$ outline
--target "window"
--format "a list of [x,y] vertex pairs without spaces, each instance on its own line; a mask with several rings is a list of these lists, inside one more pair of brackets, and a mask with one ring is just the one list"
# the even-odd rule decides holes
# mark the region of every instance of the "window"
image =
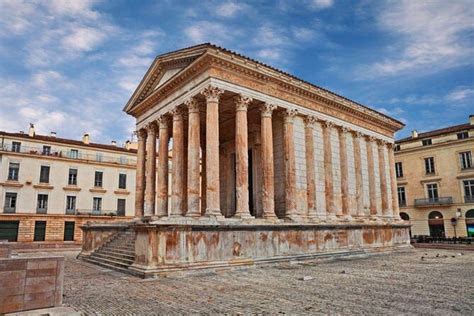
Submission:
[[12,152],[20,152],[21,148],[21,142],[12,142],[12,149],[11,147]]
[[424,146],[431,145],[432,143],[432,139],[424,139],[426,140],[422,140],[422,145]]
[[51,146],[43,146],[43,149],[42,154],[45,155],[50,155],[51,153]]
[[434,174],[435,172],[434,158],[433,157],[429,157],[424,159],[425,163],[425,170],[426,174]]
[[126,189],[126,174],[119,174],[119,189]]
[[78,170],[73,168],[72,168],[69,169],[68,181],[68,185],[77,185],[77,176]]
[[394,151],[397,152],[401,150],[401,146],[398,144],[397,143],[394,147]]
[[20,164],[18,163],[10,163],[9,165],[8,180],[13,181],[18,181],[19,175],[19,170]]
[[65,223],[64,230],[64,241],[74,241],[74,234],[75,222],[66,221]]
[[437,201],[438,199],[438,191],[437,184],[427,184],[427,189],[428,197],[430,201]]
[[117,202],[117,216],[125,216],[126,206],[126,199],[118,199]]
[[93,200],[93,206],[92,211],[98,213],[96,212],[100,213],[102,204],[102,198],[98,197],[94,197]]
[[50,167],[48,166],[41,166],[40,173],[40,177],[39,182],[42,183],[49,183]]
[[17,193],[9,192],[7,192],[5,196],[5,202],[4,209],[4,213],[15,213],[16,209],[17,201]]
[[395,163],[396,177],[398,178],[402,178],[403,176],[403,171],[402,162],[397,162]]
[[96,161],[100,161],[99,162],[103,161],[103,153],[100,152],[96,152]]
[[103,172],[100,171],[96,171],[95,173],[94,186],[97,187],[102,187],[103,183]]
[[467,131],[465,131],[463,132],[457,133],[457,139],[464,139],[469,138],[469,135]]
[[78,150],[74,149],[71,149],[69,153],[69,157],[73,159],[77,159],[79,158],[79,154]]
[[66,214],[75,214],[76,210],[76,196],[67,196],[66,203]]
[[48,199],[48,195],[46,194],[38,194],[37,205],[37,213],[43,214],[47,213]]
[[470,203],[474,202],[474,180],[463,180],[465,199],[465,203]]
[[471,152],[469,151],[465,152],[461,152],[459,155],[461,165],[461,169],[468,169],[472,168],[472,159]]
[[397,190],[398,194],[398,198],[399,206],[403,207],[407,205],[406,202],[406,198],[405,187],[398,187]]

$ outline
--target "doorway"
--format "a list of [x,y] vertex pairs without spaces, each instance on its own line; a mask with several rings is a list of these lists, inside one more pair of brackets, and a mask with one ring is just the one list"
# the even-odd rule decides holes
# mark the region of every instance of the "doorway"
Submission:
[[34,241],[45,241],[46,225],[46,221],[35,221],[34,236]]
[[443,217],[442,213],[441,213],[437,211],[432,211],[428,216],[428,220],[430,235],[432,237],[445,237],[445,230]]

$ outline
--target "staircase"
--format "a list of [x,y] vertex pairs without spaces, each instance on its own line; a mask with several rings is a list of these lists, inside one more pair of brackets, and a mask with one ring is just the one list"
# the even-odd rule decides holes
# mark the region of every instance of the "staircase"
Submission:
[[126,230],[116,234],[110,238],[110,240],[96,250],[89,256],[81,257],[85,261],[90,262],[100,266],[126,273],[131,274],[135,274],[133,271],[128,269],[134,261],[135,257],[135,232],[132,230]]

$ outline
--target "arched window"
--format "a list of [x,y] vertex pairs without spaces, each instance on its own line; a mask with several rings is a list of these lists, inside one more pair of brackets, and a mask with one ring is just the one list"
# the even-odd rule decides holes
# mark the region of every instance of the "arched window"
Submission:
[[465,214],[466,227],[467,231],[467,236],[470,237],[474,237],[474,209],[469,209]]
[[474,218],[474,209],[471,209],[467,211],[465,215],[465,218]]
[[404,212],[400,212],[400,215],[401,219],[406,221],[410,220],[410,218],[408,214]]
[[431,220],[436,219],[443,219],[443,214],[438,211],[433,211],[429,213],[428,218],[429,219]]

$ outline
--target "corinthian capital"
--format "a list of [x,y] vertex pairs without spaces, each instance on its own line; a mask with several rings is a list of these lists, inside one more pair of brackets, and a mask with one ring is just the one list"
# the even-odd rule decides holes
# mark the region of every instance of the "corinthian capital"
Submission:
[[145,127],[147,131],[148,136],[149,135],[154,134],[156,134],[157,126],[156,121],[152,121],[148,123]]
[[201,94],[205,96],[207,101],[210,102],[218,102],[220,97],[224,92],[225,91],[217,87],[210,85],[209,86],[203,89],[203,91],[201,91]]
[[138,140],[142,140],[146,138],[147,134],[146,128],[141,128],[136,131],[136,134],[138,138]]
[[184,102],[185,105],[188,109],[189,113],[194,113],[199,112],[199,105],[198,101],[194,98],[190,98]]
[[276,108],[276,105],[267,103],[263,103],[260,108],[262,118],[263,117],[271,117],[272,115],[273,110],[277,109]]
[[160,129],[167,129],[169,124],[169,119],[168,115],[162,114],[164,115],[160,115],[157,120]]
[[318,120],[317,117],[313,116],[306,116],[304,119],[304,121],[306,125],[306,127],[310,128],[314,128],[315,124]]
[[183,118],[183,111],[181,107],[177,106],[170,111],[173,117],[174,122],[175,121],[178,120],[182,120]]
[[285,123],[293,123],[295,115],[296,116],[298,112],[298,110],[296,109],[286,109],[286,110],[280,113],[280,114],[283,118]]
[[327,120],[325,122],[324,120],[323,126],[327,128],[331,128],[335,126],[335,123],[331,121]]
[[248,106],[253,100],[252,98],[243,96],[239,94],[234,97],[234,101],[236,106],[236,111],[247,111],[248,107]]

